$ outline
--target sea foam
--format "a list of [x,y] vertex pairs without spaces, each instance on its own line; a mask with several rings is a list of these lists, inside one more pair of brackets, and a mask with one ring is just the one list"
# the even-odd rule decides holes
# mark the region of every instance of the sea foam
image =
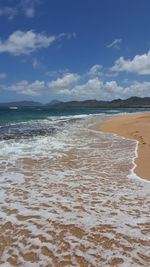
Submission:
[[138,179],[131,179],[126,176],[133,175],[136,142],[110,134],[93,130],[93,125],[103,122],[105,116],[87,116],[83,119],[66,125],[53,135],[37,136],[20,140],[4,140],[0,142],[0,158],[1,162],[0,169],[0,179],[1,183],[0,194],[0,215],[3,240],[10,240],[11,245],[7,246],[2,242],[4,248],[0,262],[1,266],[12,266],[11,259],[21,266],[63,266],[66,261],[66,266],[80,266],[81,262],[86,266],[113,266],[114,262],[120,267],[129,266],[138,267],[142,265],[148,266],[149,256],[148,252],[149,244],[148,233],[149,211],[149,194],[150,184]]

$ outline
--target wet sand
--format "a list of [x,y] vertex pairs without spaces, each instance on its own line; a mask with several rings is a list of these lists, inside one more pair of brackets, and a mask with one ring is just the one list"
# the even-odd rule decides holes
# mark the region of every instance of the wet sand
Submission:
[[145,179],[150,180],[150,113],[141,113],[139,114],[135,114],[119,116],[111,118],[105,123],[101,126],[100,125],[100,130],[104,131],[105,132],[111,132],[116,134],[130,139],[134,139],[138,141],[138,151],[137,149],[138,156],[135,161],[136,165],[135,172],[138,176]]
[[[135,142],[88,128],[89,122],[84,124],[76,124],[67,132],[59,137],[60,144],[66,144],[66,147],[52,147],[48,154],[42,157],[32,154],[19,154],[18,158],[13,159],[12,152],[8,158],[7,162],[3,160],[0,165],[0,267],[7,267],[19,266],[24,267],[69,267],[73,266],[80,267],[117,267],[130,266],[135,267],[150,266],[149,239],[150,226],[149,221],[149,213],[150,207],[149,196],[150,184],[143,179],[127,179],[129,171],[132,167],[132,159],[134,155]],[[96,117],[94,125],[103,123],[105,118]],[[17,142],[13,145],[16,149]],[[117,159],[114,155],[118,155]]]

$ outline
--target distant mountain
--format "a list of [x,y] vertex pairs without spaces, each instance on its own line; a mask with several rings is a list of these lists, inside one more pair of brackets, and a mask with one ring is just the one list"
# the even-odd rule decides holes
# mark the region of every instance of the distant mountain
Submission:
[[0,103],[0,107],[7,107],[5,108],[12,107],[28,108],[31,107],[29,108],[34,107],[45,107],[60,103],[60,101],[56,100],[52,100],[51,102],[47,104],[43,104],[39,102],[31,101],[20,101],[10,102],[4,103]]
[[134,96],[134,97],[129,98],[124,100],[120,99],[116,99],[111,101],[103,101],[91,100],[79,101],[61,102],[57,100],[54,100],[47,104],[43,104],[39,102],[29,101],[10,102],[6,103],[0,103],[0,107],[4,107],[6,108],[11,107],[30,108],[39,107],[55,109],[60,109],[58,108],[67,109],[74,109],[78,108],[82,109],[87,108],[133,108],[146,108],[146,107],[150,108],[150,97],[145,97],[143,98]]
[[123,100],[119,99],[111,101],[110,104],[111,105],[115,107],[130,107],[128,108],[132,107],[130,108],[135,107],[150,107],[150,97],[145,97],[143,98],[134,96],[132,97],[131,97],[127,99]]
[[53,99],[55,100],[53,100],[49,103],[45,104],[45,106],[56,105],[54,104],[63,103],[61,101],[57,100]]
[[150,97],[146,97],[142,98],[138,97],[132,97],[125,100],[120,99],[116,99],[111,101],[100,101],[94,100],[78,101],[62,102],[52,105],[51,108],[69,108],[67,109],[74,108],[136,108],[149,107],[150,109]]
[[106,101],[89,100],[88,100],[84,101],[74,101],[66,102],[62,102],[52,105],[53,108],[98,108],[106,104]]

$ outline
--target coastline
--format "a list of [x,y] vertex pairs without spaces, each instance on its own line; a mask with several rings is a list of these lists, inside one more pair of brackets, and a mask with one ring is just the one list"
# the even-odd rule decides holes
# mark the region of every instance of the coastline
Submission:
[[136,152],[137,156],[134,163],[135,163],[134,171],[137,176],[146,180],[150,181],[150,160],[149,162],[150,156],[150,113],[139,113],[137,114],[133,113],[135,114],[130,114],[112,117],[107,120],[104,124],[99,127],[99,131],[100,130],[104,132],[110,132],[129,139],[136,140],[138,145],[136,149],[137,150]]

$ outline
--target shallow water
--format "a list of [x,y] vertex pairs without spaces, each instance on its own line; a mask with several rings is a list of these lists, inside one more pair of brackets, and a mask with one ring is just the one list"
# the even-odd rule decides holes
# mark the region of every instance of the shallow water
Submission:
[[93,130],[93,125],[101,122],[105,119],[104,115],[82,117],[78,120],[68,124],[64,117],[60,128],[54,119],[40,123],[45,123],[45,129],[51,129],[52,124],[56,130],[53,134],[49,131],[45,134],[35,134],[29,137],[21,135],[17,138],[9,138],[0,141],[0,243],[0,266],[23,266],[27,267],[38,266],[85,266],[89,267],[114,266],[129,267],[150,266],[149,244],[149,237],[150,223],[149,219],[150,203],[149,197],[150,183],[136,178],[131,172],[135,155],[136,142]]

